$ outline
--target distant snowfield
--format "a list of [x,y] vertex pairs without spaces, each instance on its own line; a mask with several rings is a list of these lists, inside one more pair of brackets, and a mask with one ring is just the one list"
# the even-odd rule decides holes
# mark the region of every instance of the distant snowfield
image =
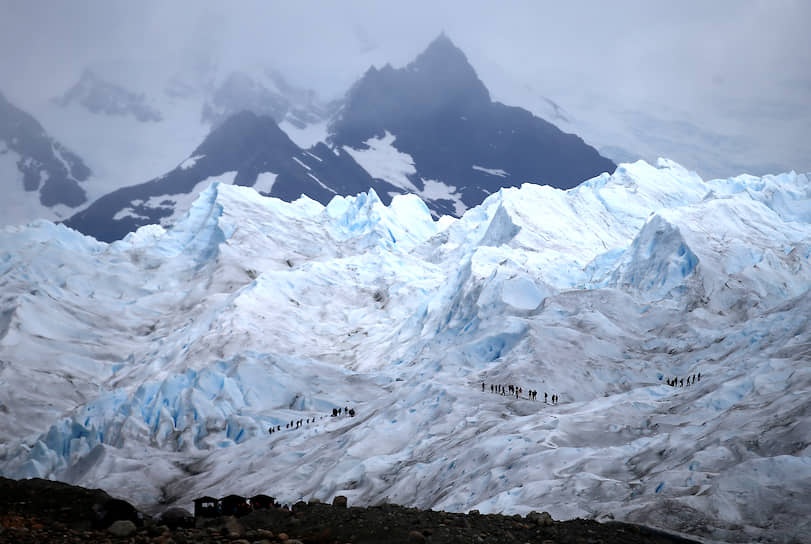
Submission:
[[[577,516],[634,521],[718,542],[801,542],[811,530],[811,421],[809,417],[811,382],[811,184],[807,175],[788,174],[707,181],[667,160],[656,165],[629,163],[567,191],[527,184],[495,193],[457,220],[433,221],[426,206],[414,195],[396,196],[388,208],[372,193],[335,198],[326,208],[306,197],[290,203],[258,195],[253,189],[219,183],[208,186],[170,230],[150,225],[109,246],[47,221],[0,231],[0,441],[0,473],[9,477],[41,476],[108,490],[149,508],[162,499],[188,508],[197,496],[266,492],[285,502],[344,494],[353,505],[391,502],[443,510],[518,513],[545,509],[558,519]],[[489,384],[514,384],[539,391],[537,402],[489,393]],[[700,374],[702,379],[686,388],[665,386],[667,378]],[[329,417],[333,408],[354,407],[356,417]],[[544,392],[561,396],[559,405],[544,404]],[[292,420],[310,420],[296,431],[284,428]]]

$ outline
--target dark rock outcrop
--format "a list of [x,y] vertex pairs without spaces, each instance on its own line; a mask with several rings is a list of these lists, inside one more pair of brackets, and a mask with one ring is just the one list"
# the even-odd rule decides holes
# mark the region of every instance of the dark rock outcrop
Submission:
[[[133,532],[135,525],[125,522],[114,525],[116,534],[127,535],[135,542],[193,542],[203,544],[233,542],[293,542],[316,543],[352,542],[356,544],[430,542],[436,544],[471,542],[599,542],[605,544],[697,544],[693,541],[642,526],[615,522],[603,524],[590,520],[555,521],[543,514],[518,515],[468,514],[416,509],[387,504],[371,507],[335,507],[325,503],[306,503],[301,501],[291,509],[275,508],[256,511],[238,519],[229,516],[207,519],[196,527],[171,528],[146,519],[144,525]],[[105,528],[90,529],[92,505],[109,498],[106,493],[43,480],[8,480],[0,478],[0,543],[79,542],[103,542],[112,534]]]
[[47,134],[43,127],[34,117],[14,106],[0,92],[0,155],[11,151],[19,155],[16,165],[21,174],[25,191],[39,192],[40,204],[49,207],[60,204],[75,208],[87,201],[85,191],[78,183],[87,180],[91,172],[81,159]]

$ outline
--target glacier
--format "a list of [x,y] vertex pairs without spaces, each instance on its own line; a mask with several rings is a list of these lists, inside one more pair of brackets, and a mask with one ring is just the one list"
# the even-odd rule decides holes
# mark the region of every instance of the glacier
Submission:
[[[707,180],[671,161],[628,163],[566,191],[530,184],[498,191],[457,220],[435,220],[416,195],[397,196],[386,207],[373,191],[322,205],[304,196],[290,204],[229,183],[212,183],[172,227],[147,226],[109,245],[45,220],[1,230],[0,241],[0,474],[7,477],[44,477],[103,489],[155,511],[205,495],[270,493],[284,502],[346,494],[352,504],[396,503],[443,510],[518,513],[545,509],[555,517],[629,520],[716,542],[789,542],[811,532],[811,296],[811,184],[808,173]],[[489,393],[490,384],[514,384],[540,392],[536,401]],[[690,387],[670,387],[666,380],[702,374]],[[355,408],[356,416],[331,417],[333,408]],[[556,406],[542,401],[544,393],[560,395]],[[284,426],[300,419],[308,422],[293,430]]]

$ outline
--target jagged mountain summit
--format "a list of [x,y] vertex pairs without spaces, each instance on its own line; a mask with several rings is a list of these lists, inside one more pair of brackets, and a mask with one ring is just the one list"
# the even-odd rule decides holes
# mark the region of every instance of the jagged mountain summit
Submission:
[[[212,183],[169,230],[151,224],[110,245],[47,222],[0,231],[0,381],[7,394],[0,399],[0,474],[12,477],[43,476],[90,487],[102,485],[145,507],[161,502],[189,507],[192,498],[239,490],[245,495],[269,491],[282,502],[346,495],[353,505],[390,502],[444,510],[519,513],[546,509],[556,518],[622,519],[725,542],[802,540],[811,528],[811,451],[808,446],[811,327],[811,181],[806,173],[707,181],[669,161],[626,164],[568,190],[530,184],[500,190],[455,221],[434,221],[427,206],[414,195],[397,195],[387,207],[374,191],[333,199],[325,206],[305,196],[290,202],[260,196],[253,188]],[[519,397],[490,393],[490,385],[521,385]],[[355,409],[355,416],[331,417],[333,409]],[[544,403],[544,393],[560,397],[557,404]]]
[[87,196],[81,184],[92,174],[82,159],[49,135],[35,118],[12,104],[0,92],[0,179],[5,201],[4,207],[6,216],[3,222],[15,222],[17,218],[23,222],[31,216],[45,217],[56,219],[69,215],[70,210],[86,202]]
[[[379,70],[372,68],[355,84],[346,97],[343,109],[330,129],[331,140],[335,145],[356,150],[351,154],[375,177],[385,179],[421,196],[436,213],[458,216],[466,209],[480,203],[485,197],[501,188],[529,182],[567,189],[603,172],[613,173],[615,165],[575,135],[562,133],[557,127],[525,110],[491,101],[489,93],[462,52],[443,34],[433,41],[424,52],[404,68],[396,69],[388,65]],[[402,157],[400,169],[390,167],[392,156]]]
[[[167,227],[212,178],[258,188],[261,193],[291,201],[304,194],[326,205],[334,195],[351,195],[373,188],[386,205],[395,194],[413,193],[424,200],[435,217],[445,215],[458,216],[501,188],[531,181],[566,189],[601,172],[613,172],[615,165],[574,135],[566,134],[526,111],[494,103],[462,52],[443,35],[432,43],[414,62],[402,69],[371,69],[351,90],[327,133],[327,117],[337,105],[320,105],[310,93],[293,88],[276,75],[271,88],[245,74],[232,74],[218,89],[204,108],[204,116],[215,125],[207,140],[173,170],[146,183],[118,190],[100,199],[66,222],[72,227],[106,242],[121,238],[141,225],[158,222]],[[272,118],[284,131],[265,129],[259,141],[251,142],[257,136],[255,124],[268,124]],[[260,116],[236,113],[241,107]]]

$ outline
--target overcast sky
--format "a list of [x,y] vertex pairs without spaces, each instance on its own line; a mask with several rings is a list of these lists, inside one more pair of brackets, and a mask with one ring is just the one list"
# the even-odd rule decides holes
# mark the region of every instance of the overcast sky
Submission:
[[660,121],[687,121],[702,130],[748,141],[736,151],[756,155],[751,162],[811,170],[811,146],[807,142],[811,128],[811,2],[805,0],[621,1],[526,2],[456,1],[272,1],[250,2],[82,1],[0,0],[0,90],[21,102],[61,95],[86,66],[126,66],[127,76],[147,82],[157,74],[164,76],[192,63],[213,62],[222,69],[273,66],[297,84],[314,88],[324,97],[340,96],[371,63],[404,66],[442,30],[464,51],[496,99],[531,108],[534,95],[550,96],[591,126],[592,138],[611,139],[609,124],[634,123],[618,114],[651,116]]

